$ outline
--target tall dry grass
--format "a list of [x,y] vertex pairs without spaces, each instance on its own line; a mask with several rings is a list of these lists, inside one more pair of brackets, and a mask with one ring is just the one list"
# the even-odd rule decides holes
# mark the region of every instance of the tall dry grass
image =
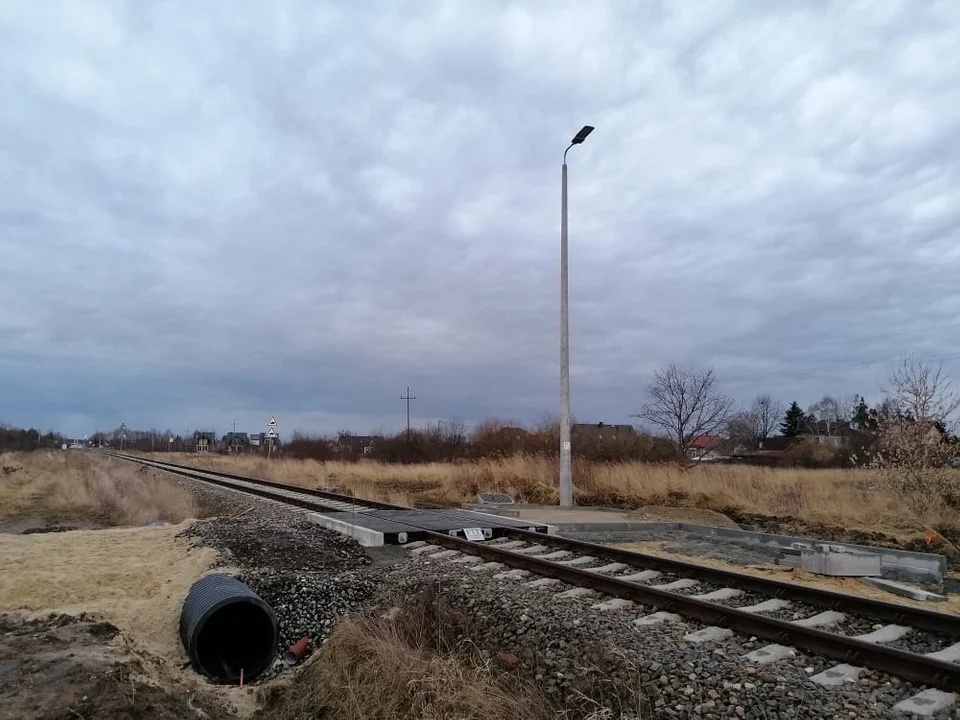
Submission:
[[387,618],[369,614],[341,620],[330,638],[289,688],[269,694],[258,718],[262,720],[293,720],[310,717],[327,717],[348,720],[420,718],[427,720],[486,720],[490,718],[521,718],[532,720],[561,717],[551,702],[531,685],[506,672],[464,639],[466,618],[437,597],[412,597]]
[[83,521],[104,525],[141,525],[156,521],[177,522],[200,515],[196,499],[190,491],[151,471],[84,452],[72,451],[41,452],[0,454],[0,520],[35,518],[62,524]]
[[[926,497],[881,488],[878,475],[872,470],[825,470],[779,469],[734,465],[705,465],[686,469],[673,465],[633,462],[596,464],[575,462],[576,503],[583,505],[599,505],[635,508],[647,505],[689,506],[722,511],[732,508],[742,512],[861,529],[896,533],[922,531],[932,527],[956,525],[958,514],[938,497]],[[358,497],[422,506],[443,506],[475,501],[478,492],[506,492],[522,503],[547,504],[558,502],[556,463],[546,458],[522,456],[457,463],[398,465],[368,462],[352,463],[263,458],[251,456],[181,455],[175,461],[307,487],[348,489]]]

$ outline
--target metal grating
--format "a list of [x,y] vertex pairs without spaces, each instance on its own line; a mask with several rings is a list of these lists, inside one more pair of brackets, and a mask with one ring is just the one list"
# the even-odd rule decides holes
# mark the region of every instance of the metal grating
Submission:
[[482,493],[477,496],[478,504],[514,504],[513,499],[509,495],[502,493]]

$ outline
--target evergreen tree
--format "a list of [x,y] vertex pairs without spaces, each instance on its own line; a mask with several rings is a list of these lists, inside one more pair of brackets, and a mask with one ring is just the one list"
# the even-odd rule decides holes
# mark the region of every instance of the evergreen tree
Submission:
[[862,396],[856,395],[853,410],[851,416],[851,425],[857,430],[862,432],[876,430],[876,424],[871,415],[870,409]]
[[781,435],[788,437],[795,437],[799,435],[804,426],[806,415],[796,401],[793,401],[785,413],[784,418],[780,426]]

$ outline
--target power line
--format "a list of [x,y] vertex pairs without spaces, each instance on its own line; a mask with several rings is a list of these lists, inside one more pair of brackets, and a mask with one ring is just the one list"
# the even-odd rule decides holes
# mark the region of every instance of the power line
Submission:
[[401,396],[400,399],[406,401],[406,413],[407,435],[408,440],[410,436],[410,402],[416,399],[416,396],[411,396],[410,392],[410,388],[408,385],[406,389],[406,394]]

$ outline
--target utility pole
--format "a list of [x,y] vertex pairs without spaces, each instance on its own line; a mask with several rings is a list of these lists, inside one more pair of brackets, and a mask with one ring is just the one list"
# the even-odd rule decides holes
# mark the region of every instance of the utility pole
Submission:
[[581,144],[594,129],[592,126],[584,126],[574,137],[564,152],[562,168],[561,227],[561,298],[560,387],[560,445],[559,484],[560,506],[573,507],[573,491],[571,449],[571,417],[569,375],[569,321],[568,298],[568,203],[566,154],[573,146]]
[[410,402],[416,399],[416,396],[411,396],[409,385],[406,389],[406,394],[401,396],[400,399],[406,401],[406,433],[407,439],[409,442],[410,434]]

